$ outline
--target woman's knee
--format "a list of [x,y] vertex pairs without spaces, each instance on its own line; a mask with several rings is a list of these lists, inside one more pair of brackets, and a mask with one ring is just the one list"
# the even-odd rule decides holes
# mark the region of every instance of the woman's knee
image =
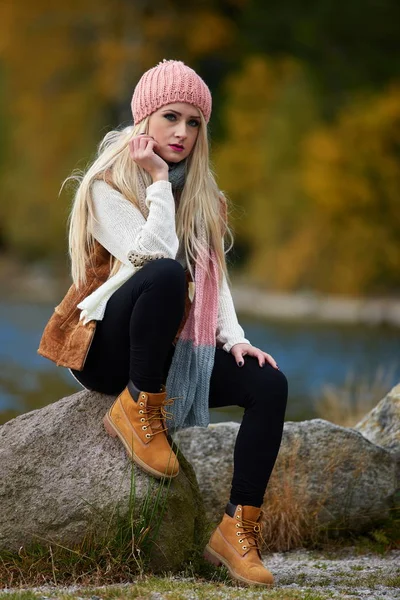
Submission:
[[263,368],[260,368],[258,376],[254,380],[256,387],[256,392],[255,396],[260,399],[260,402],[265,402],[266,396],[270,402],[273,398],[275,403],[279,403],[285,410],[288,396],[288,381],[286,375],[281,370],[277,369],[267,362],[266,362]]
[[180,294],[184,297],[186,286],[186,275],[183,266],[176,260],[169,258],[163,258],[147,262],[144,266],[134,273],[130,279],[131,284],[134,288],[139,283],[139,289],[143,291],[143,286],[148,289],[160,288],[163,294],[169,291]]
[[279,369],[274,369],[275,382],[275,386],[279,391],[281,396],[285,398],[286,401],[288,394],[288,381],[286,375]]
[[169,286],[176,286],[184,288],[185,282],[185,270],[181,264],[177,260],[169,258],[162,258],[147,263],[142,269],[146,269],[146,275],[150,276],[155,283],[165,284]]

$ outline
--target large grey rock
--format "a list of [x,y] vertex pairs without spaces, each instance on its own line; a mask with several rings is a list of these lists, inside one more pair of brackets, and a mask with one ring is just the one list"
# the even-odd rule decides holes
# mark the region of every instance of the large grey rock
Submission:
[[225,506],[229,499],[233,469],[233,451],[238,430],[240,426],[237,422],[224,422],[210,425],[206,428],[194,427],[181,430],[172,435],[175,442],[194,468],[202,494],[208,520],[216,523],[222,516]]
[[[119,440],[108,435],[103,428],[102,418],[114,398],[84,390],[45,407],[17,417],[0,427],[0,463],[1,467],[0,488],[0,549],[15,551],[22,546],[27,547],[33,542],[53,541],[68,546],[81,542],[88,530],[95,530],[99,536],[109,527],[114,530],[117,506],[121,516],[126,516],[129,510],[132,464]],[[151,567],[155,570],[176,570],[190,556],[199,536],[204,535],[204,511],[193,468],[180,456],[181,469],[178,476],[170,481],[169,490],[165,485],[162,497],[166,504],[157,539],[157,550],[151,553]],[[135,505],[137,510],[149,490],[153,498],[161,482],[133,465],[135,488]]]
[[400,457],[400,384],[398,384],[378,403],[376,407],[365,416],[354,428],[363,434],[363,436],[375,444],[383,447]]
[[[275,495],[282,493],[281,511],[285,512],[285,502],[295,503],[303,509],[317,515],[318,521],[329,527],[340,526],[347,530],[358,531],[387,516],[393,503],[396,486],[396,460],[388,451],[371,443],[355,430],[341,427],[320,419],[285,423],[281,447],[267,491],[266,499],[268,503],[268,491],[273,485]],[[206,429],[198,428],[185,429],[174,434],[174,438],[187,458],[194,467],[204,499],[208,520],[215,522],[221,518],[225,505],[229,498],[231,480],[233,469],[233,451],[240,424],[231,422],[212,425]]]
[[396,477],[396,461],[388,451],[368,441],[358,432],[321,419],[315,419],[308,421],[286,423],[281,451],[278,458],[274,475],[275,489],[282,481],[290,483],[293,489],[293,497],[299,507],[317,515],[318,521],[330,528],[338,527],[344,530],[357,532],[367,529],[376,523],[389,516],[394,503],[397,484]]

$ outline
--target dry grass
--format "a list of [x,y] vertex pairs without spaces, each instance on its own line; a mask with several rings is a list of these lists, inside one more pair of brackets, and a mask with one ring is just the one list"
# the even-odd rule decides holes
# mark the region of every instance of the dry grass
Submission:
[[312,503],[308,492],[309,478],[304,462],[299,457],[299,451],[301,442],[298,438],[284,456],[282,451],[278,458],[270,479],[264,500],[263,509],[264,514],[263,525],[263,546],[268,551],[285,551],[296,548],[302,547],[307,543],[316,543],[321,536],[322,530],[318,517],[323,507],[331,489],[331,478],[327,472],[325,491],[319,497],[317,503]]
[[359,374],[351,371],[348,373],[343,384],[339,385],[327,384],[323,386],[315,403],[315,408],[317,416],[341,426],[348,427],[354,427],[369,411],[373,409],[382,398],[387,394],[391,387],[397,365],[394,364],[388,367],[380,365],[370,378],[366,377],[362,378]]
[[[324,470],[316,475],[310,469],[310,461],[303,459],[307,452],[300,454],[301,444],[305,442],[295,437],[285,450],[281,450],[270,479],[264,499],[263,508],[263,548],[267,551],[284,551],[305,547],[319,547],[331,544],[333,539],[350,535],[352,524],[346,514],[346,507],[352,505],[352,494],[367,467],[366,456],[359,456],[351,474],[353,485],[348,488],[343,507],[342,516],[333,517],[327,505],[332,497],[337,480],[338,469],[347,464],[348,470],[349,449],[345,444],[332,455],[326,455],[318,462],[318,468]],[[318,494],[314,488],[318,487]]]

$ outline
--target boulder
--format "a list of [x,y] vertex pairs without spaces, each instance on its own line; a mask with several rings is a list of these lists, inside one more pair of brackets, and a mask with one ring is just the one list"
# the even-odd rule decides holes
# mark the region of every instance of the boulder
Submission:
[[[102,418],[114,397],[83,390],[43,408],[22,415],[0,426],[0,461],[1,467],[0,490],[1,517],[0,522],[0,550],[17,551],[22,546],[27,549],[32,543],[57,543],[70,547],[80,543],[88,531],[95,531],[98,536],[115,531],[117,513],[122,519],[129,517],[131,478],[134,483],[135,517],[139,517],[143,500],[150,494],[152,508],[158,488],[162,485],[161,497],[165,505],[156,541],[157,549],[150,552],[150,567],[155,571],[180,569],[183,561],[189,558],[199,539],[204,533],[204,511],[194,471],[183,456],[179,456],[181,468],[178,476],[164,484],[143,471],[130,461],[120,441],[109,436],[104,430]],[[151,522],[152,527],[156,526],[160,509],[156,507]]]
[[229,500],[233,470],[233,451],[240,424],[233,422],[224,422],[215,424],[210,424],[207,428],[193,427],[180,430],[171,435],[174,441],[187,458],[193,467],[200,487],[208,520],[212,523],[217,523],[222,516],[226,504]]
[[362,435],[375,444],[383,447],[400,458],[400,384],[398,384],[378,403],[376,407],[365,416],[354,428],[363,434]]
[[[385,518],[393,505],[396,486],[396,460],[389,451],[370,442],[360,432],[335,425],[320,418],[302,422],[286,422],[280,451],[268,486],[263,507],[266,515],[272,502],[276,504],[276,509],[292,518],[291,513],[299,510],[316,516],[319,523],[329,528],[339,527],[349,531],[360,531]],[[233,453],[236,437],[240,424],[230,422],[211,425],[207,428],[191,428],[176,432],[173,438],[194,468],[204,500],[208,519],[214,523],[220,520],[229,497],[233,466]]]

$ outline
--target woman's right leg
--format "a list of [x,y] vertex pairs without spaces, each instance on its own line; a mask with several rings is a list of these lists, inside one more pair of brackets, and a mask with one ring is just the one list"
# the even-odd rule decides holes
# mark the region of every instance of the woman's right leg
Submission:
[[102,321],[98,321],[95,334],[83,371],[74,373],[84,386],[90,389],[118,396],[103,418],[105,428],[110,435],[120,439],[131,459],[146,471],[156,477],[175,477],[179,472],[179,463],[166,436],[165,407],[169,402],[166,389],[162,386],[174,338],[181,322],[184,311],[186,286],[184,269],[177,261],[170,259],[161,259],[146,264],[116,291],[110,298]]
[[176,260],[166,258],[148,262],[117,290],[108,300],[103,320],[97,322],[94,337],[83,370],[79,371],[72,370],[73,374],[86,388],[113,395],[120,394],[130,379],[139,389],[157,393],[165,380],[165,365],[171,361],[172,344],[184,313],[185,293],[185,270]]

